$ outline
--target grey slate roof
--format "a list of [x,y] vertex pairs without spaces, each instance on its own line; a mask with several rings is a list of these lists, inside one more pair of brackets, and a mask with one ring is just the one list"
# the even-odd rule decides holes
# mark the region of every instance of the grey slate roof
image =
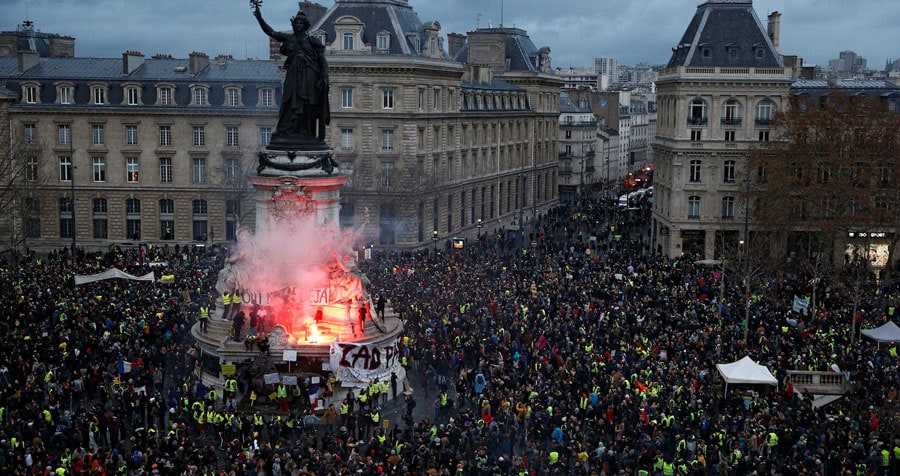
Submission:
[[[751,0],[709,0],[699,6],[680,42],[676,46],[666,68],[681,66],[706,67],[784,67],[781,56],[775,49],[764,27],[755,13]],[[729,49],[736,48],[736,55],[732,56]]]
[[[896,85],[887,81],[867,80],[842,80],[837,89],[892,89],[896,90],[900,88]],[[827,80],[815,80],[801,79],[793,82],[791,88],[830,88],[829,84]]]
[[[523,72],[540,72],[539,65],[539,50],[528,36],[526,31],[516,28],[498,28],[480,29],[477,31],[497,32],[506,32],[505,58],[508,60],[509,65],[506,71]],[[460,50],[453,59],[459,62],[468,63],[468,42]]]
[[18,57],[0,57],[0,88],[5,88],[20,94],[22,81],[35,81],[42,84],[40,100],[42,104],[54,103],[56,94],[55,81],[70,81],[75,85],[74,98],[75,105],[90,103],[90,83],[95,81],[109,84],[108,102],[112,105],[123,102],[123,84],[129,82],[146,83],[141,92],[143,105],[152,107],[156,102],[156,83],[165,82],[175,85],[174,100],[176,105],[188,105],[191,100],[190,84],[201,83],[209,86],[208,100],[211,108],[224,105],[225,93],[224,87],[228,84],[241,84],[243,88],[242,105],[251,108],[257,106],[257,90],[262,87],[275,89],[278,102],[281,89],[281,73],[276,63],[266,60],[240,60],[228,59],[220,62],[211,58],[209,65],[193,75],[189,73],[189,59],[146,58],[143,64],[130,74],[123,74],[123,60],[119,58],[40,58],[38,64],[23,72],[18,71]]
[[[37,80],[49,79],[60,80],[147,81],[181,81],[190,80],[208,82],[268,82],[281,80],[281,74],[275,62],[264,60],[225,60],[223,64],[219,64],[212,58],[208,66],[195,75],[189,74],[189,59],[164,59],[146,58],[144,64],[129,75],[122,74],[122,59],[116,58],[41,58],[37,65],[22,73],[18,72],[18,58],[0,58],[0,78],[13,78]],[[177,70],[181,66],[183,71]]]
[[583,113],[587,114],[593,111],[589,108],[582,108],[577,105],[572,99],[568,92],[564,91],[560,93],[559,100],[559,109],[560,113]]
[[524,89],[501,80],[493,78],[490,84],[480,83],[463,80],[460,85],[464,89],[499,91],[514,91],[519,92],[524,91]]
[[334,25],[335,21],[344,16],[352,16],[360,20],[365,25],[361,36],[366,45],[375,46],[378,33],[386,32],[390,33],[390,45],[388,51],[380,54],[420,56],[419,52],[415,50],[412,37],[418,37],[420,44],[420,51],[425,49],[427,40],[422,22],[406,0],[335,0],[335,3],[315,26],[310,31],[319,30],[325,32],[327,44],[336,41],[336,35]]

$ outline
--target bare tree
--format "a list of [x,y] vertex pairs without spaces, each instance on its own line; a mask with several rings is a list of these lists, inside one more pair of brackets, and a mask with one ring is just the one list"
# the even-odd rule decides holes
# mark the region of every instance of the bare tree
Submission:
[[20,251],[27,246],[27,239],[40,236],[40,203],[35,190],[39,189],[38,185],[46,179],[41,176],[41,165],[42,147],[35,141],[34,128],[13,129],[13,124],[0,113],[0,144],[5,145],[0,152],[0,242],[5,244],[5,251],[10,252],[10,259],[15,259]]
[[[239,155],[229,156],[224,159],[217,186],[225,203],[226,223],[232,223],[235,229],[230,231],[236,232],[239,227],[248,225],[247,221],[255,215],[254,196],[255,191],[250,178],[257,173],[256,169],[257,163],[255,155],[248,149],[243,149]],[[235,238],[229,235],[229,230],[225,230],[222,236],[226,239]]]
[[862,233],[865,237],[874,232],[893,237],[888,246],[887,273],[894,260],[900,217],[897,212],[900,205],[900,166],[897,155],[900,147],[900,114],[888,110],[879,102],[863,96],[849,96],[839,91],[830,91],[815,108],[802,96],[792,97],[790,109],[778,115],[775,122],[779,140],[754,152],[751,159],[767,180],[753,193],[755,226],[778,237],[783,246],[780,251],[788,257],[796,271],[814,275],[819,278],[842,265],[836,255],[842,244]]

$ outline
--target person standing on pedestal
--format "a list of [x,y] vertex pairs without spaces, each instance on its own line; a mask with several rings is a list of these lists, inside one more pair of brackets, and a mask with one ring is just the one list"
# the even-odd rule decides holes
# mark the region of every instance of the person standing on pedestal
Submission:
[[271,38],[281,43],[280,52],[285,58],[284,67],[285,75],[282,98],[277,126],[272,138],[272,142],[310,139],[324,141],[325,135],[325,126],[330,123],[330,112],[328,99],[329,83],[327,63],[325,59],[324,46],[317,38],[307,35],[310,24],[306,15],[302,10],[291,19],[293,33],[284,33],[276,31],[264,21],[261,15],[259,0],[251,0],[254,15],[263,31]]

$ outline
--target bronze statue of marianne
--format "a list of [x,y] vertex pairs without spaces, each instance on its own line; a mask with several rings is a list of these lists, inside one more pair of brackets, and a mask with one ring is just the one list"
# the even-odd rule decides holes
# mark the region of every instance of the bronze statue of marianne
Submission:
[[330,123],[330,111],[328,98],[329,88],[328,69],[324,51],[324,46],[317,38],[307,35],[310,24],[305,13],[301,11],[291,19],[293,33],[289,34],[276,31],[263,20],[260,10],[261,0],[250,0],[254,14],[265,34],[281,43],[280,52],[285,58],[284,68],[285,72],[282,101],[280,105],[279,118],[271,143],[274,147],[280,144],[290,145],[325,141],[325,125]]

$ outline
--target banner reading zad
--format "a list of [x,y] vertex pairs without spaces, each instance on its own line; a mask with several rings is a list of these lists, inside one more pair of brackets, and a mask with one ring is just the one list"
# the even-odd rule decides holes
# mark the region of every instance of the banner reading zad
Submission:
[[377,345],[361,343],[343,342],[332,342],[330,350],[330,363],[332,371],[337,379],[346,383],[358,382],[367,384],[372,381],[389,379],[392,372],[398,371],[400,352],[399,343],[401,342],[397,339],[386,345]]

